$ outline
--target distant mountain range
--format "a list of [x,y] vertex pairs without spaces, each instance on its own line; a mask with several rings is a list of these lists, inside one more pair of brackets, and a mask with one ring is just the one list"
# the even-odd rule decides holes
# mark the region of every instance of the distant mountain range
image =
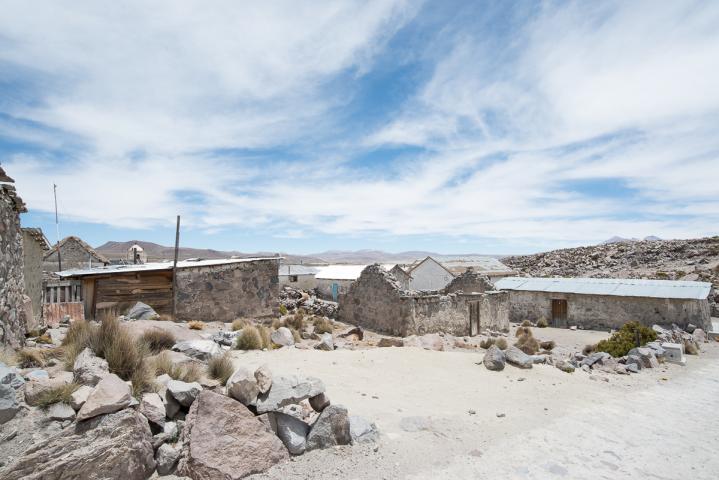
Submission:
[[[634,238],[625,238],[617,236],[614,236],[609,239],[600,243],[602,244],[625,243],[633,242],[642,241],[642,239]],[[661,241],[662,239],[656,236],[648,236],[643,239],[643,241]]]

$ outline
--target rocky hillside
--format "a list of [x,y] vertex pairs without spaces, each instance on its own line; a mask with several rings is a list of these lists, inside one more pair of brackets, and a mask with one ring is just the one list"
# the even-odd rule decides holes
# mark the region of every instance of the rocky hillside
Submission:
[[[552,276],[572,277],[625,278],[708,281],[714,284],[713,303],[719,303],[719,236],[714,237],[684,240],[640,241],[607,244],[558,250],[533,255],[505,257],[501,261],[524,274],[543,277]],[[715,304],[713,315],[719,315]]]

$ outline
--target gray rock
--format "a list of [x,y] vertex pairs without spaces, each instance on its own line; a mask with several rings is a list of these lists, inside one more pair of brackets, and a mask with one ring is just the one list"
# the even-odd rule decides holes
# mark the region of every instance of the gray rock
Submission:
[[73,424],[59,432],[29,447],[22,456],[16,459],[4,469],[0,475],[5,480],[76,479],[98,480],[103,479],[143,480],[149,477],[155,469],[154,454],[151,441],[152,437],[147,420],[134,410],[128,409],[115,413],[98,416],[80,424]]
[[222,331],[214,333],[211,338],[214,342],[220,345],[228,346],[232,347],[236,342],[237,337],[242,334],[242,329],[237,331]]
[[262,413],[279,410],[280,408],[290,404],[297,403],[325,392],[325,386],[321,380],[313,377],[301,377],[294,375],[290,376],[278,376],[273,378],[272,387],[267,393],[258,395],[256,402],[257,412]]
[[48,417],[52,420],[63,421],[68,420],[72,421],[75,417],[75,410],[69,405],[65,403],[55,403],[50,406],[48,410]]
[[533,364],[542,364],[547,363],[547,356],[545,355],[530,355]]
[[519,368],[526,369],[532,368],[533,364],[532,357],[523,352],[516,347],[510,345],[504,353],[505,355],[506,362],[510,364]]
[[291,331],[286,327],[281,327],[275,331],[271,333],[271,340],[275,345],[282,346],[291,346],[295,344],[293,336]]
[[274,413],[276,423],[277,435],[282,441],[290,453],[294,455],[300,455],[305,452],[307,444],[307,438],[310,428],[306,423],[292,416],[279,412]]
[[624,375],[628,374],[627,368],[626,365],[619,363],[614,366],[614,372],[618,374],[622,374]]
[[334,351],[334,344],[332,334],[328,333],[324,333],[321,337],[320,343],[313,347],[318,350],[329,351]]
[[14,418],[20,409],[20,407],[17,401],[15,389],[6,384],[0,384],[0,425],[5,423]]
[[52,328],[48,329],[46,333],[50,336],[53,344],[57,346],[61,345],[66,333],[59,328]]
[[262,365],[255,370],[254,375],[257,382],[259,393],[267,393],[270,389],[272,385],[272,373],[267,365]]
[[629,362],[625,364],[626,371],[628,372],[635,373],[639,373],[642,367],[638,364],[633,362],[629,364]]
[[35,406],[42,395],[49,391],[68,384],[67,380],[63,378],[48,379],[50,378],[41,378],[30,381],[25,384],[24,394],[26,403]]
[[346,445],[351,444],[350,423],[346,407],[338,405],[329,405],[320,415],[314,424],[307,438],[307,450],[319,449],[339,445]]
[[45,370],[39,369],[41,370],[34,370],[29,372],[25,374],[25,377],[29,380],[49,379],[49,373]]
[[646,344],[646,347],[651,349],[654,353],[658,360],[659,359],[663,359],[666,353],[664,349],[659,341],[655,341]]
[[90,348],[85,348],[76,358],[73,368],[74,381],[83,385],[94,386],[98,384],[109,372],[108,362],[104,359],[96,356]]
[[313,397],[309,398],[309,403],[313,410],[317,412],[321,412],[330,405],[330,401],[326,394],[322,393]]
[[704,343],[707,341],[707,336],[704,330],[699,328],[696,328],[692,333],[692,338],[694,342],[699,344]]
[[155,456],[155,460],[157,468],[157,473],[161,475],[167,475],[173,472],[182,453],[182,449],[180,445],[175,446],[165,443],[158,448]]
[[9,367],[3,364],[0,364],[0,385],[8,385],[16,390],[20,388],[25,384],[25,380],[15,367]]
[[89,386],[84,385],[81,386],[71,394],[70,402],[70,406],[77,412],[87,400],[94,389]]
[[247,406],[255,403],[259,392],[259,388],[257,380],[254,374],[248,369],[244,367],[239,367],[228,380],[226,384],[228,395]]
[[218,344],[211,340],[190,340],[186,341],[182,341],[177,343],[173,346],[173,350],[181,352],[188,356],[199,360],[206,361],[213,357],[222,355],[224,351]]
[[192,404],[202,390],[202,386],[197,382],[188,383],[177,380],[170,380],[167,384],[167,390],[178,403],[183,406],[188,407]]
[[168,435],[171,439],[175,439],[179,436],[180,430],[178,423],[179,422],[167,421],[163,428],[163,432]]
[[483,359],[483,363],[485,367],[489,370],[494,371],[502,371],[505,367],[505,361],[506,361],[504,352],[495,345],[491,345],[485,354]]
[[659,366],[659,364],[657,360],[653,350],[651,348],[641,347],[637,347],[639,348],[634,348],[628,352],[628,358],[631,359],[631,358],[638,359],[640,363],[638,364],[643,368],[655,368]]
[[164,427],[165,423],[166,411],[163,401],[159,394],[150,392],[142,394],[138,409],[148,420],[152,424],[156,425],[159,427]]
[[130,404],[132,399],[130,387],[118,377],[114,374],[108,374],[96,386],[80,409],[77,415],[78,422],[100,415],[114,412],[127,408]]
[[575,367],[568,361],[564,359],[556,359],[554,362],[554,366],[560,370],[566,373],[572,373],[575,371]]
[[379,440],[379,431],[374,423],[372,423],[363,417],[353,415],[349,417],[350,427],[351,444],[373,443]]
[[579,365],[586,365],[593,368],[596,364],[603,365],[605,361],[611,358],[611,355],[605,352],[594,352],[581,361]]
[[275,415],[275,412],[270,412],[263,414],[259,415],[256,417],[265,427],[268,432],[271,432],[276,435],[278,430],[277,429],[277,423]]
[[154,319],[159,318],[159,315],[155,312],[153,308],[141,302],[137,302],[134,306],[130,308],[130,309],[125,316],[127,320],[150,320]]

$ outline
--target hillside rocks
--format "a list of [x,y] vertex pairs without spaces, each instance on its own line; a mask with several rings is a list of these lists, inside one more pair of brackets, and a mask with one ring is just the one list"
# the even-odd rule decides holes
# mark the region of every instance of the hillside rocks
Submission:
[[350,424],[348,413],[345,407],[337,405],[331,405],[324,409],[316,421],[307,437],[307,449],[310,450],[321,448],[326,448],[337,445],[347,445],[351,443]]
[[82,421],[99,415],[116,412],[129,406],[132,399],[130,387],[115,374],[109,374],[102,379],[91,393],[80,409],[77,415],[77,420]]
[[216,343],[212,340],[189,340],[178,342],[173,346],[173,350],[183,353],[188,356],[202,361],[206,361],[213,357],[221,355],[224,353],[223,349]]
[[202,391],[190,409],[182,435],[183,443],[183,456],[178,467],[178,473],[194,478],[235,480],[254,473],[263,472],[275,464],[290,458],[287,449],[279,438],[266,430],[262,423],[245,407],[233,399],[208,391]]
[[291,376],[278,376],[273,379],[272,386],[269,392],[264,394],[259,395],[256,402],[257,412],[262,413],[278,410],[287,405],[297,403],[325,392],[325,388],[323,382],[319,379],[312,377],[301,377],[293,375]]
[[502,371],[505,367],[505,357],[504,352],[495,345],[491,345],[485,354],[483,359],[483,363],[485,367],[489,370],[494,371]]
[[97,385],[100,380],[109,373],[109,368],[106,360],[96,356],[90,348],[85,348],[77,357],[74,363],[73,369],[74,381],[81,384],[91,386]]
[[7,480],[71,479],[78,478],[89,480],[114,479],[133,480],[143,480],[149,477],[155,468],[154,455],[151,442],[152,437],[147,420],[135,411],[129,409],[115,413],[99,416],[78,425],[72,425],[47,439],[34,445],[27,450],[24,455],[0,471],[0,478]]
[[30,405],[36,405],[42,395],[49,391],[67,384],[70,383],[67,379],[63,377],[57,378],[40,378],[26,382],[24,392],[25,401]]
[[290,310],[302,307],[310,314],[332,318],[336,318],[338,309],[338,305],[336,302],[328,301],[318,298],[313,292],[307,293],[289,286],[284,286],[280,292],[279,297],[280,304]]
[[16,393],[14,389],[8,385],[4,384],[0,384],[0,425],[5,423],[14,418],[20,409],[19,405],[16,398]]
[[166,410],[163,401],[159,394],[152,392],[150,393],[144,393],[141,398],[138,408],[138,411],[146,417],[150,423],[154,424],[161,428],[165,426]]
[[13,367],[9,367],[4,364],[0,362],[0,385],[7,385],[16,390],[22,387],[25,383],[25,381],[21,374]]
[[254,376],[257,382],[259,393],[267,393],[270,389],[272,385],[272,374],[267,365],[263,365],[258,368],[254,371]]
[[171,380],[167,382],[167,391],[181,406],[190,407],[202,390],[202,386],[197,382],[192,382],[190,383],[177,380]]
[[79,410],[89,397],[93,390],[93,387],[85,386],[81,386],[71,394],[70,403],[71,407],[75,410]]

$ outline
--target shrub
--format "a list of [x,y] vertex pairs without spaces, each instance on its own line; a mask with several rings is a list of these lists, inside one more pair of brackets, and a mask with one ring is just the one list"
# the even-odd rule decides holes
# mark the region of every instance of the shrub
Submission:
[[320,334],[327,333],[332,333],[333,329],[333,325],[330,320],[324,317],[315,317],[314,323],[314,333]]
[[276,330],[283,326],[284,326],[284,322],[280,319],[278,318],[273,320],[271,324],[272,329]]
[[203,371],[202,367],[198,363],[192,362],[187,362],[181,366],[181,370],[179,376],[176,380],[180,380],[184,382],[189,382],[189,383],[198,381],[201,379]]
[[191,321],[189,322],[188,323],[188,327],[189,329],[198,330],[203,330],[205,327],[205,323],[201,321]]
[[258,329],[261,339],[262,348],[266,348],[270,351],[273,347],[271,340],[271,331],[269,327],[262,325],[258,327]]
[[518,348],[528,355],[532,355],[536,354],[539,350],[539,343],[533,336],[530,332],[522,335],[518,337],[517,341],[514,346]]
[[528,327],[532,326],[532,324],[529,320],[525,320],[521,323],[521,327]]
[[52,388],[41,393],[36,400],[36,405],[43,408],[46,408],[55,403],[69,403],[71,399],[71,395],[81,386],[75,382]]
[[508,348],[507,340],[503,337],[499,337],[496,341],[495,344],[499,349],[504,351],[505,350]]
[[243,329],[242,333],[238,337],[236,343],[235,348],[241,350],[258,350],[263,348],[263,343],[262,338],[256,326],[248,326],[247,328]]
[[23,368],[38,367],[44,367],[48,361],[53,358],[60,358],[63,354],[63,348],[35,348],[27,347],[18,351],[16,355],[18,365]]
[[141,341],[146,345],[150,352],[154,353],[158,353],[163,350],[172,348],[176,342],[175,335],[168,331],[158,328],[152,328],[144,332],[141,337]]
[[285,326],[291,329],[298,330],[298,331],[304,329],[304,316],[299,313],[295,314],[295,315],[288,317],[284,320]]
[[208,376],[219,381],[224,386],[234,371],[234,369],[231,357],[227,352],[225,354],[211,358],[208,362],[207,368]]
[[537,322],[536,326],[539,328],[547,328],[549,325],[547,320],[545,317],[541,317]]
[[555,341],[551,340],[547,341],[543,341],[540,343],[540,347],[544,350],[552,350],[554,349],[556,345]]
[[282,315],[286,315],[288,314],[288,310],[286,306],[281,304],[279,307],[279,313]]
[[479,344],[481,348],[486,349],[490,348],[491,346],[495,344],[496,340],[495,338],[490,337],[486,339],[481,341],[480,344]]
[[167,352],[163,351],[153,359],[150,371],[156,375],[168,374],[172,379],[188,382],[198,381],[202,374],[202,370],[196,362],[174,363]]
[[656,332],[652,329],[642,325],[637,322],[629,322],[624,325],[608,339],[600,341],[596,346],[596,351],[606,352],[615,357],[621,357],[627,354],[633,348],[637,347],[637,334],[639,337],[639,342],[640,346],[652,341],[656,340]]
[[583,349],[582,352],[585,356],[589,355],[595,351],[596,349],[596,345],[587,344]]
[[290,332],[292,333],[293,339],[295,343],[298,343],[302,341],[302,338],[298,330],[297,330],[293,328],[289,328]]
[[249,321],[242,319],[237,319],[232,322],[232,331],[237,331],[241,330],[249,325]]
[[532,335],[531,329],[530,328],[525,326],[521,326],[516,330],[515,335],[516,337],[520,337],[526,335]]

